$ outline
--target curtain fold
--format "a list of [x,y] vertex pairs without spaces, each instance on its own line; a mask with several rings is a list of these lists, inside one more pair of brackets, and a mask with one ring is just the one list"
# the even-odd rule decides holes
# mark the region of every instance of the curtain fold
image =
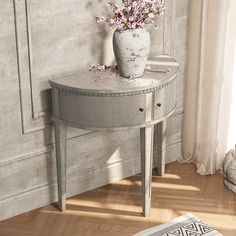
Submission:
[[233,75],[235,56],[235,28],[232,24],[232,19],[236,24],[236,13],[235,0],[190,0],[190,6],[188,54],[188,63],[187,78],[185,88],[184,120],[183,125],[183,131],[182,162],[194,162],[197,167],[197,172],[202,175],[214,174],[221,166],[224,156],[227,150],[230,118],[232,110],[231,106],[233,93]]

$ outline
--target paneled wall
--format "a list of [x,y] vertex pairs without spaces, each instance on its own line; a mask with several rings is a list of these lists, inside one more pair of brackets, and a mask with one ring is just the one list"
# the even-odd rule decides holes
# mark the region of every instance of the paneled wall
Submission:
[[[86,70],[92,63],[114,63],[111,42],[112,32],[104,25],[97,25],[94,17],[108,14],[106,0],[1,0],[0,15],[0,220],[47,204],[56,201],[56,179],[54,142],[52,124],[50,119],[51,111],[51,94],[48,79],[58,75],[70,74],[78,70]],[[71,196],[140,172],[139,130],[134,129],[115,132],[90,132],[83,130],[69,129],[68,136],[68,173],[67,177],[68,187],[67,196]],[[164,17],[159,17],[159,30],[150,30],[152,41],[151,55],[153,56],[164,53],[172,55],[180,64],[180,72],[178,78],[178,106],[176,112],[168,121],[167,140],[167,162],[175,161],[181,154],[181,128],[183,109],[183,92],[184,86],[187,48],[186,47],[187,36],[188,0],[166,0],[166,13]]]

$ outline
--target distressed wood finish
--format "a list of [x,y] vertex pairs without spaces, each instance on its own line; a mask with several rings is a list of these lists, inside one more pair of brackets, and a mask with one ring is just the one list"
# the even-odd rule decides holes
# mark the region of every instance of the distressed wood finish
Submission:
[[[156,147],[157,153],[157,172],[158,176],[163,176],[165,171],[165,155],[166,153],[164,149],[166,145],[166,120],[164,120],[155,125],[157,138],[157,142],[156,141],[157,149]],[[157,137],[162,137],[162,139],[160,139]]]
[[85,129],[94,129],[98,130],[111,128],[140,127],[147,123],[152,124],[157,123],[165,118],[169,114],[173,112],[176,104],[176,83],[175,81],[178,70],[178,65],[175,60],[167,56],[162,56],[149,60],[151,66],[151,70],[147,72],[143,77],[130,80],[123,78],[111,73],[99,75],[93,71],[80,73],[50,80],[52,87],[58,91],[60,101],[58,114],[53,114],[54,120],[59,116],[60,121],[65,123],[73,127]]
[[[141,162],[142,182],[142,211],[144,216],[149,216],[150,212],[151,202],[151,193],[152,173],[152,169],[153,141],[153,126],[149,126],[149,127],[140,128],[140,134],[141,154]],[[157,138],[161,138],[161,136]]]
[[59,209],[63,211],[65,207],[66,181],[66,140],[65,127],[66,125],[79,128],[92,130],[119,129],[135,127],[140,127],[141,155],[142,176],[143,215],[148,216],[150,211],[151,193],[152,162],[153,142],[153,134],[154,124],[157,124],[157,152],[158,174],[163,176],[165,163],[163,152],[162,136],[165,135],[164,121],[168,116],[172,114],[176,106],[176,85],[175,81],[178,70],[178,63],[172,58],[168,56],[161,56],[151,60],[151,68],[143,77],[132,80],[119,77],[118,75],[110,72],[83,72],[63,78],[57,78],[50,80],[53,90],[53,118],[55,122],[56,155],[57,161],[58,187],[58,195]]
[[59,121],[55,121],[55,139],[57,158],[56,157],[57,166],[57,170],[58,190],[58,201],[60,210],[63,211],[65,210],[66,194],[66,165],[67,167],[66,158],[66,152],[67,150],[66,145],[67,147],[66,140],[67,133],[66,131],[67,129],[66,125],[62,124],[61,125]]
[[56,161],[57,171],[58,191],[58,201],[59,209],[62,211],[66,210],[65,209],[66,195],[66,174],[67,160],[66,156],[67,148],[67,127],[66,125],[59,122],[59,113],[60,109],[59,98],[59,94],[57,88],[52,91],[53,114],[57,119],[55,122],[54,126],[55,130],[55,138],[56,154],[57,156]]
[[125,96],[113,98],[114,97],[106,97],[84,96],[85,95],[77,96],[62,91],[60,98],[61,99],[60,106],[60,119],[71,124],[76,127],[83,128],[91,129],[110,128],[130,126],[139,125],[145,123],[146,117],[146,104],[145,102],[146,98],[145,94],[130,96]]

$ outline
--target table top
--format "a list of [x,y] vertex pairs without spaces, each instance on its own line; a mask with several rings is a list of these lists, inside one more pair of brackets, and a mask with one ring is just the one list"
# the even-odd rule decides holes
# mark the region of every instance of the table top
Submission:
[[149,69],[146,70],[143,77],[135,78],[123,78],[118,76],[117,72],[105,71],[85,71],[62,77],[56,77],[50,80],[49,81],[52,87],[55,87],[63,90],[67,90],[71,93],[76,93],[89,96],[115,96],[130,95],[150,92],[156,90],[160,89],[168,85],[175,78],[178,71],[179,66],[177,62],[172,58],[168,56],[164,55],[164,56],[155,57],[148,60]]

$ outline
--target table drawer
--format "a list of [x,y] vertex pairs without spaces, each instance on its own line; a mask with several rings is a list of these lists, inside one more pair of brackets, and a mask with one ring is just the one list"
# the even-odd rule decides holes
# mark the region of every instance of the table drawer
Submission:
[[146,113],[151,113],[152,106],[152,102],[146,103],[146,97],[150,98],[152,94],[142,94],[129,96],[113,97],[98,97],[79,95],[65,93],[61,92],[60,95],[60,119],[69,123],[75,124],[80,127],[89,128],[105,128],[124,127],[142,125],[148,120],[145,118],[150,116]]
[[155,91],[153,107],[154,116],[153,114],[153,120],[156,120],[161,118],[165,116],[173,110],[175,106],[176,102],[176,80],[174,80],[167,86],[159,90]]

